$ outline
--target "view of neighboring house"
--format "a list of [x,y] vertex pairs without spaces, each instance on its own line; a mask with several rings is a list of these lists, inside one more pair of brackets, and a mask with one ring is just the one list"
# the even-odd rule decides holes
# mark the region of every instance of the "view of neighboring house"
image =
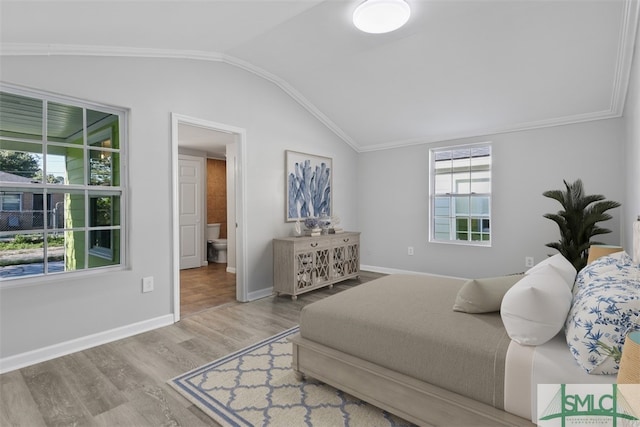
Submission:
[[47,194],[47,211],[44,210],[44,195],[30,192],[26,192],[18,187],[14,188],[10,187],[11,183],[30,183],[32,179],[9,173],[0,171],[0,180],[4,183],[0,195],[0,233],[5,232],[14,232],[28,230],[41,230],[44,225],[45,216],[47,217],[50,224],[62,224],[64,216],[63,207],[63,194]]

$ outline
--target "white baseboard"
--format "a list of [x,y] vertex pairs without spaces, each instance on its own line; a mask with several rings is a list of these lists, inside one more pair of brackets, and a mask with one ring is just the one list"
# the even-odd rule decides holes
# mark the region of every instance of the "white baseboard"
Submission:
[[251,301],[271,296],[273,295],[273,289],[274,288],[270,287],[269,288],[265,288],[257,291],[249,292],[248,297],[248,301]]
[[162,327],[170,325],[174,323],[174,318],[173,314],[168,314],[163,316],[143,321],[117,328],[53,345],[0,359],[0,374],[6,373],[11,371],[73,353],[128,337]]
[[420,272],[414,271],[404,270],[382,267],[366,265],[361,265],[360,268],[361,271],[366,271],[385,274],[402,274],[425,275],[450,278],[461,279],[467,279],[464,278],[453,276],[442,275],[424,272]]

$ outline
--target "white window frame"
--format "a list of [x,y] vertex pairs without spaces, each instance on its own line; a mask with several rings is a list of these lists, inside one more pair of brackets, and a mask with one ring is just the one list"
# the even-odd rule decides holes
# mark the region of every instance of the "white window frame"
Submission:
[[[101,150],[119,153],[119,185],[104,187],[89,184],[89,150],[97,150],[90,144],[105,136],[105,131],[87,137],[91,130],[85,120],[83,125],[84,143],[81,147],[84,151],[84,162],[87,168],[83,184],[64,185],[45,182],[32,183],[14,182],[0,184],[22,189],[26,192],[49,192],[80,191],[85,193],[85,207],[84,226],[70,230],[84,231],[86,257],[84,265],[75,270],[60,272],[48,272],[47,265],[48,260],[46,238],[44,246],[44,273],[21,276],[0,278],[0,289],[37,283],[43,280],[59,279],[65,275],[88,275],[111,270],[122,270],[128,268],[128,249],[129,245],[127,221],[128,192],[127,190],[128,174],[127,148],[128,144],[128,110],[84,100],[0,82],[0,91],[36,99],[43,101],[43,129],[45,129],[47,117],[46,107],[48,102],[58,103],[111,114],[117,116],[118,124],[118,148],[99,148]],[[119,224],[106,227],[90,225],[89,208],[88,204],[90,199],[88,195],[101,192],[110,195],[118,195],[120,199],[119,215]],[[110,265],[89,267],[88,256],[97,256],[104,259],[112,259],[114,250],[112,237],[112,248],[108,250],[104,248],[92,248],[89,239],[91,231],[102,229],[118,230],[120,234],[119,255],[118,262]],[[40,143],[43,147],[42,155],[45,156],[47,143],[46,132],[42,131],[42,140],[28,140],[27,143]],[[47,236],[54,230],[45,222],[43,228],[36,231]],[[5,139],[20,142],[20,138],[2,137]],[[47,202],[45,198],[43,211],[47,211]],[[45,161],[43,177],[47,175]],[[112,132],[107,133],[113,138]]]
[[[491,175],[493,154],[491,141],[482,143],[454,146],[439,147],[429,150],[430,183],[429,188],[429,242],[436,243],[457,244],[475,246],[490,247],[492,243],[493,228],[492,215],[492,194]],[[455,175],[453,171],[441,175],[451,175],[451,192],[436,192],[436,157],[438,153],[469,150],[471,154],[467,157],[459,157],[455,159],[479,158],[484,156],[473,156],[470,150],[482,151],[488,149],[489,165],[488,170],[482,170],[485,176],[477,177],[474,182],[488,182],[488,192],[474,192],[470,184],[467,192],[459,191],[459,185],[463,180],[453,181]],[[473,214],[472,209],[472,198],[488,198],[488,214]],[[479,220],[481,227],[484,220],[489,220],[489,232],[480,231],[481,240],[473,240],[473,236],[479,234],[471,229],[473,220]],[[441,238],[442,232],[436,233],[437,220],[446,218],[449,226],[448,238]],[[456,199],[465,198],[469,199],[468,213],[461,215],[456,213]],[[436,199],[448,199],[448,212],[446,216],[436,214]],[[468,219],[467,230],[457,230],[457,219]],[[465,181],[471,184],[474,170],[470,166],[469,173],[469,179]],[[457,239],[458,233],[467,234],[467,240]],[[486,233],[489,237],[487,241],[481,239]]]

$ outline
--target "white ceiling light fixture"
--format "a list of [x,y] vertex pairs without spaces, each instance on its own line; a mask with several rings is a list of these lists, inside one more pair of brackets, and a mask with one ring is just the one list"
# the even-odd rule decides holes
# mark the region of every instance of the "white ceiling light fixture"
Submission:
[[411,12],[408,3],[404,0],[366,0],[355,9],[353,16],[353,24],[360,30],[367,33],[380,34],[393,31],[401,27],[408,21]]

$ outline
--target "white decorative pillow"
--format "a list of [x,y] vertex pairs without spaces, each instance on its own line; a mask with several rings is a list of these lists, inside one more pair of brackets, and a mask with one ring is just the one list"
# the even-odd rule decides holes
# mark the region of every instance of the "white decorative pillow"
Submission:
[[556,254],[542,261],[527,271],[526,270],[526,274],[531,274],[550,265],[556,268],[570,288],[573,287],[577,272],[574,266],[561,254]]
[[626,334],[631,330],[640,328],[637,324],[640,320],[640,266],[633,264],[631,257],[623,252],[602,257],[587,266],[579,273],[574,292],[572,307],[566,320],[565,329],[566,339],[572,354],[580,366],[590,374],[616,374],[620,364],[615,360],[614,353],[622,350]]
[[474,279],[467,281],[458,292],[453,308],[454,311],[470,313],[486,313],[499,311],[503,297],[508,290],[524,276],[524,274],[516,274],[512,275],[488,278]]
[[541,345],[553,338],[562,329],[571,305],[571,292],[563,277],[556,268],[549,264],[543,266],[528,274],[506,292],[501,305],[501,315],[506,331],[512,340],[523,345]]

